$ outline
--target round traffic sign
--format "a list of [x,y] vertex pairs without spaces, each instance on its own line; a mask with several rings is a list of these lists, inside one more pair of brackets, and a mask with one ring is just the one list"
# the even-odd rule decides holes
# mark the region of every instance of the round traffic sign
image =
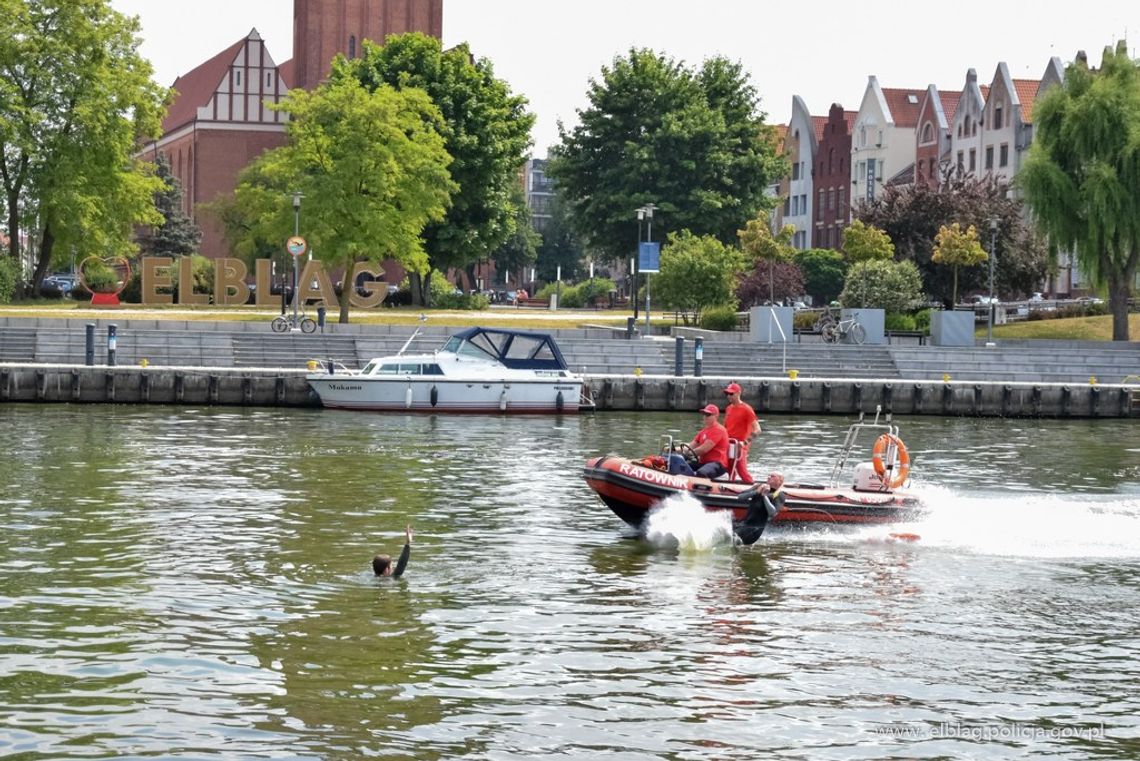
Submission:
[[306,240],[299,236],[293,236],[288,239],[286,246],[288,252],[294,256],[300,256],[306,253],[308,248]]

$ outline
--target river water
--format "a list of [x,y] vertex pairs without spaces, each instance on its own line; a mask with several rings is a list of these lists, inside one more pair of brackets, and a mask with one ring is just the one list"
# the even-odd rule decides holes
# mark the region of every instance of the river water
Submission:
[[[664,431],[695,431],[697,414],[613,414],[560,418],[386,416],[313,410],[0,405],[7,443],[0,474],[0,756],[16,758],[611,758],[615,759],[1138,758],[1140,747],[1140,428],[1128,421],[902,420],[903,434],[914,459],[914,487],[933,509],[922,523],[847,531],[771,532],[746,551],[710,540],[707,520],[683,503],[668,506],[679,529],[656,543],[632,537],[579,477],[584,458],[595,453],[649,454]],[[779,469],[800,480],[825,480],[848,420],[789,416],[767,419],[752,471]],[[417,531],[408,573],[401,579],[375,579],[368,564],[375,551],[398,553],[407,522]],[[921,535],[916,543],[890,540],[899,529]]]

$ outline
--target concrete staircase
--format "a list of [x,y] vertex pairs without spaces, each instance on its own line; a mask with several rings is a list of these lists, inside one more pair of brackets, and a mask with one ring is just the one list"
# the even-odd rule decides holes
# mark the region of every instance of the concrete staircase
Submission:
[[[887,346],[857,346],[789,343],[787,347],[786,370],[797,370],[799,379],[828,378],[899,378],[900,374]],[[704,342],[703,375],[715,377],[773,377],[786,375],[785,369],[783,344],[753,343],[749,342],[733,343]],[[692,373],[692,343],[686,342],[685,372]]]
[[941,347],[894,347],[890,349],[901,376],[906,379],[923,380],[940,380],[946,373],[954,380],[1005,382],[1086,383],[1094,376],[1099,383],[1121,383],[1129,376],[1134,376],[1131,382],[1140,382],[1140,346],[1133,344],[1116,347],[1107,344],[1090,352],[1086,346],[1001,346],[996,348],[976,347],[949,348]]

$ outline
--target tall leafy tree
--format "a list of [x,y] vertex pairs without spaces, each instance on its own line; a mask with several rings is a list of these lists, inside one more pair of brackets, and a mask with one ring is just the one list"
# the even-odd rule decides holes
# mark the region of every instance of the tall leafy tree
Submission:
[[735,288],[745,266],[744,257],[738,249],[725,245],[711,235],[697,236],[687,231],[670,234],[667,244],[662,248],[659,274],[653,276],[650,288],[664,306],[697,314],[698,320],[700,311],[709,306],[735,305]]
[[[427,272],[428,260],[421,236],[427,223],[443,219],[450,195],[456,188],[447,171],[450,160],[439,132],[442,117],[425,93],[412,87],[399,91],[383,85],[369,91],[354,79],[340,78],[311,92],[292,90],[278,108],[289,114],[286,146],[264,153],[240,176],[234,203],[246,221],[245,233],[254,248],[260,240],[287,238],[293,227],[292,193],[299,190],[305,198],[305,236],[315,257],[350,272],[354,263],[364,260],[379,261],[390,256],[411,271]],[[351,288],[341,289],[339,322],[348,323]]]
[[1140,258],[1140,62],[1130,59],[1123,39],[1114,50],[1106,47],[1100,69],[1090,69],[1082,59],[1067,67],[1064,84],[1049,90],[1034,108],[1035,138],[1019,180],[1037,221],[1055,245],[1074,250],[1081,267],[1097,285],[1107,285],[1113,320],[1113,340],[1129,340],[1128,301]]
[[[422,233],[431,268],[444,272],[486,259],[515,232],[517,206],[512,200],[512,189],[517,186],[519,168],[524,164],[535,117],[527,111],[525,98],[512,94],[506,82],[495,77],[491,61],[474,59],[466,43],[444,51],[439,40],[419,33],[389,36],[382,47],[365,41],[361,58],[350,60],[339,58],[332,71],[332,81],[352,78],[370,90],[386,85],[399,89],[414,88],[424,90],[443,116],[436,126],[453,161],[449,171],[456,184],[446,216],[428,225]],[[413,299],[425,304],[429,284],[413,273]]]
[[80,256],[129,253],[134,225],[160,223],[152,198],[162,183],[154,177],[150,166],[132,157],[140,140],[158,135],[166,93],[152,82],[152,68],[137,52],[139,23],[112,10],[107,0],[0,0],[0,173],[10,234],[8,256],[19,257],[20,230],[38,238],[34,285],[38,285],[56,257],[75,248]]
[[155,176],[163,182],[163,187],[154,195],[155,209],[162,215],[163,223],[141,234],[138,241],[142,255],[171,256],[180,256],[197,252],[202,233],[182,208],[183,194],[180,181],[173,175],[168,161],[164,154],[160,154],[155,164]]
[[933,262],[953,267],[954,277],[951,303],[957,303],[958,271],[960,267],[973,267],[988,260],[989,256],[980,244],[976,228],[972,224],[964,231],[958,223],[942,226],[936,237],[932,258]]
[[[526,202],[525,194],[519,185],[512,193],[512,202],[515,207],[515,232],[493,252],[490,258],[494,261],[497,272],[502,276],[508,273],[516,273],[534,264],[537,258],[538,247],[542,242],[542,237],[534,229],[531,216],[531,211]],[[467,272],[474,283],[473,265],[469,265],[472,271]]]
[[578,113],[580,124],[571,130],[560,127],[561,141],[553,150],[549,170],[570,208],[570,215],[588,247],[610,261],[622,261],[636,248],[639,232],[635,209],[654,202],[659,210],[654,227],[661,232],[687,230],[698,236],[711,235],[726,244],[735,243],[737,229],[776,202],[764,193],[771,181],[787,172],[786,159],[777,155],[773,130],[765,125],[756,90],[739,64],[713,57],[696,70],[651,50],[635,49],[603,68],[599,78],[590,82],[588,92],[589,106]]

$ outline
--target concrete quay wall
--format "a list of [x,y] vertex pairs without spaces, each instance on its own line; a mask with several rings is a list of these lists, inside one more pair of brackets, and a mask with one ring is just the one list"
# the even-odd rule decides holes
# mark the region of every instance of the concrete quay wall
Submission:
[[[803,380],[776,378],[733,378],[742,385],[744,398],[761,412],[852,415],[877,409],[896,414],[991,417],[1112,418],[1140,416],[1140,393],[1135,386],[1112,384],[1069,384],[847,379]],[[161,367],[9,364],[0,364],[0,402],[223,405],[304,407],[320,405],[305,380],[305,371],[292,368]],[[598,410],[693,411],[710,402],[723,405],[726,378],[612,375],[586,375],[586,384]]]
[[652,376],[592,376],[587,380],[598,410],[696,410],[710,402],[724,407],[723,387],[732,379],[742,385],[742,396],[760,412],[856,415],[860,412],[873,413],[877,407],[892,414],[944,416],[995,417],[1108,418],[1140,416],[1140,391],[1134,386],[1115,384],[1067,384],[952,381],[916,381],[897,379],[843,379],[791,380],[787,378],[711,378]]

